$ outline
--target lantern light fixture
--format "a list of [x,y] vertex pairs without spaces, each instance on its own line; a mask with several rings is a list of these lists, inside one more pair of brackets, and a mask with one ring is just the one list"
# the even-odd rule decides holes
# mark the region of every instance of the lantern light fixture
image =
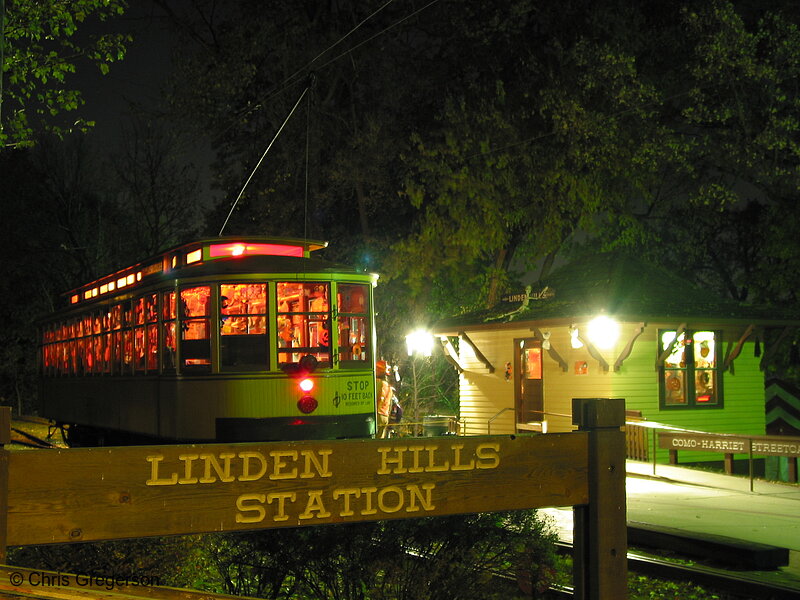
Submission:
[[410,356],[416,354],[424,356],[431,356],[434,343],[433,335],[429,331],[422,329],[417,329],[406,336],[406,342],[408,354]]
[[600,315],[588,323],[587,330],[588,339],[599,349],[607,350],[613,348],[619,337],[620,332],[619,323],[605,315]]

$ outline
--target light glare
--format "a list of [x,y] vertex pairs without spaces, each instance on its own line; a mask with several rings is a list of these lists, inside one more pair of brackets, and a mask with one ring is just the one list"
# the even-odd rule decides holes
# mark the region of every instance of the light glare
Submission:
[[596,346],[601,349],[610,349],[614,347],[619,337],[619,324],[614,320],[604,315],[600,315],[588,323],[588,336],[590,341]]
[[406,336],[406,340],[408,355],[418,354],[424,356],[431,356],[434,342],[432,334],[424,329],[417,329]]

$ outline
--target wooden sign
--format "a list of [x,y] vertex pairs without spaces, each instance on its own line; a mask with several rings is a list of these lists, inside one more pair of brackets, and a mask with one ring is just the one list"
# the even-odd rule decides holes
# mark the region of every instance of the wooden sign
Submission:
[[729,454],[747,454],[752,450],[752,454],[791,457],[800,457],[800,439],[782,436],[744,436],[702,433],[680,432],[658,432],[659,447],[663,449],[714,452]]
[[579,432],[533,436],[494,436],[233,444],[181,445],[55,450],[8,451],[2,448],[10,439],[10,407],[0,407],[0,562],[4,562],[7,545],[30,545],[328,524],[572,505],[574,516],[573,580],[576,600],[626,599],[627,595],[625,468],[624,399],[581,398],[573,400],[573,421]]
[[748,439],[744,437],[682,432],[669,432],[665,433],[659,432],[659,447],[663,449],[678,450],[687,450],[728,453],[745,453],[749,451],[747,443]]
[[588,504],[587,432],[530,437],[500,436],[419,438],[379,440],[154,446],[8,452],[8,546],[89,541],[133,537],[258,529],[557,506]]

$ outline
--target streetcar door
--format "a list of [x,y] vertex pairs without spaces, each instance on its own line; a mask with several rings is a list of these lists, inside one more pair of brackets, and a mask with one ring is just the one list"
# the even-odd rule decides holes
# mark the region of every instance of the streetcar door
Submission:
[[535,338],[515,339],[515,370],[514,368],[516,417],[518,423],[540,422],[544,420],[542,352],[541,341]]

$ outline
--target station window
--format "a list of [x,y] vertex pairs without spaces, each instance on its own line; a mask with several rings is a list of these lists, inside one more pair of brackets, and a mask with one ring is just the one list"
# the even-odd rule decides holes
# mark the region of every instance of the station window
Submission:
[[277,321],[278,361],[282,364],[297,364],[306,355],[313,355],[322,366],[330,366],[330,285],[326,283],[280,282],[277,285]]
[[182,369],[188,372],[209,372],[211,368],[210,321],[210,286],[199,286],[185,289],[180,291],[181,305],[181,344],[180,353],[182,365]]
[[337,300],[338,356],[341,367],[354,366],[363,366],[364,362],[371,360],[369,356],[369,338],[370,332],[369,309],[369,286],[360,284],[339,284],[337,290]]
[[659,355],[672,346],[672,350],[661,365],[660,390],[660,408],[694,408],[713,407],[718,408],[722,407],[721,376],[719,369],[719,352],[720,342],[718,333],[711,331],[688,331],[677,335],[676,331],[660,331]]
[[266,323],[267,317],[267,298],[266,283],[241,283],[239,284],[220,284],[220,311],[220,369],[228,371],[243,371],[266,370],[268,366],[268,348]]

